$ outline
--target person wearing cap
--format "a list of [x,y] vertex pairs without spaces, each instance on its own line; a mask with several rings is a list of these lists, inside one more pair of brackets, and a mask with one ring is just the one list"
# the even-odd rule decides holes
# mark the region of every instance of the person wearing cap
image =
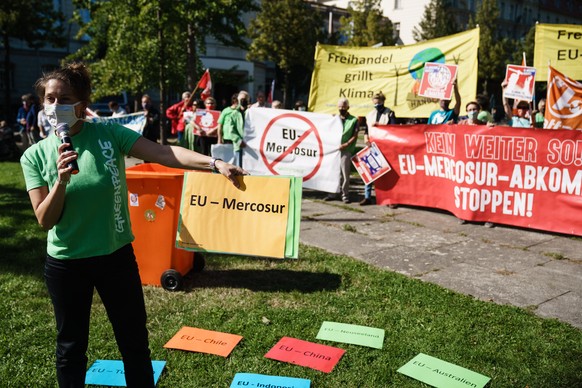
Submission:
[[[364,129],[364,141],[367,147],[371,145],[369,137],[369,128],[379,124],[383,125],[392,124],[392,125],[397,123],[394,111],[384,105],[386,98],[384,94],[381,91],[374,94],[372,98],[374,109],[366,115],[366,125]],[[359,203],[360,206],[364,206],[372,204],[371,195],[372,197],[372,184],[365,185],[364,198]],[[394,208],[397,206],[393,204],[389,207]]]

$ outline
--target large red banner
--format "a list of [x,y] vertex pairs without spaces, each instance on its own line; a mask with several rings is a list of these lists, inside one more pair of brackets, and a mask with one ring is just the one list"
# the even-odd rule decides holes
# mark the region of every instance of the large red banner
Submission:
[[453,125],[392,125],[370,127],[370,138],[376,143],[393,169],[375,182],[378,204],[404,204],[436,208],[449,211],[459,218],[465,220],[497,223],[577,235],[582,235],[582,132],[578,131],[501,127]]

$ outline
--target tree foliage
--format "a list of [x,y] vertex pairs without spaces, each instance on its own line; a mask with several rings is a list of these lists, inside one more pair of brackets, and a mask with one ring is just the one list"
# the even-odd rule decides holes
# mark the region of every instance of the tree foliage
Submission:
[[247,56],[248,60],[264,60],[274,62],[282,72],[284,77],[284,102],[285,106],[290,94],[290,78],[294,72],[310,73],[313,67],[313,58],[317,42],[323,39],[322,21],[320,15],[316,12],[303,0],[271,0],[262,2],[262,9],[251,22],[249,28],[249,35],[252,40]]
[[5,54],[4,59],[4,85],[6,85],[5,92],[5,105],[4,109],[7,113],[10,108],[10,99],[11,59],[10,40],[15,39],[22,40],[31,48],[37,49],[47,45],[52,45],[56,47],[64,47],[66,43],[66,38],[64,34],[64,15],[54,10],[53,6],[53,2],[44,0],[12,0],[0,2],[0,31]]
[[499,85],[502,81],[505,75],[506,65],[509,59],[508,51],[512,50],[515,51],[515,42],[505,38],[500,38],[497,29],[498,21],[500,14],[496,0],[483,0],[475,15],[475,19],[470,18],[469,25],[472,29],[478,24],[480,31],[480,38],[478,56],[479,65],[478,76],[482,91],[490,94],[499,89]]
[[[204,3],[194,0],[171,1],[167,0],[75,0],[76,6],[80,9],[88,9],[90,14],[90,21],[84,24],[78,13],[77,18],[81,26],[80,35],[86,35],[90,37],[89,43],[73,56],[89,62],[95,83],[95,95],[99,96],[118,93],[123,90],[140,93],[151,88],[156,88],[163,82],[169,89],[181,91],[194,81],[195,84],[201,74],[199,54],[206,52],[206,38],[210,36],[227,46],[245,47],[245,26],[241,15],[254,9],[253,0],[218,0]],[[199,65],[188,67],[188,63]]]
[[512,56],[512,63],[520,63],[524,52],[526,56],[526,62],[528,66],[533,66],[533,62],[535,42],[535,25],[533,25],[528,32],[524,38],[518,41],[516,45],[518,49]]
[[415,27],[413,30],[413,38],[418,42],[454,34],[460,32],[460,29],[451,12],[451,8],[447,0],[431,0],[429,4],[426,5],[422,19],[419,24],[419,28]]
[[381,43],[386,46],[391,46],[395,44],[393,33],[393,25],[389,18],[385,18],[382,13],[381,4],[381,0],[358,0],[349,3],[348,10],[350,16],[340,18],[341,32],[347,39],[346,44],[350,46],[371,46],[375,44]]

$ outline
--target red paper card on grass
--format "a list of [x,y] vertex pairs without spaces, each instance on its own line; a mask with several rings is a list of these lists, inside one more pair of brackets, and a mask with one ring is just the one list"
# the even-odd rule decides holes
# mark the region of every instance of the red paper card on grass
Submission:
[[283,337],[264,357],[290,363],[315,369],[329,374],[339,361],[345,352],[345,350],[338,348],[328,346],[309,342],[289,337]]
[[238,343],[243,337],[238,335],[206,330],[197,328],[183,327],[163,346],[166,348],[170,348],[196,352],[207,353],[227,357]]

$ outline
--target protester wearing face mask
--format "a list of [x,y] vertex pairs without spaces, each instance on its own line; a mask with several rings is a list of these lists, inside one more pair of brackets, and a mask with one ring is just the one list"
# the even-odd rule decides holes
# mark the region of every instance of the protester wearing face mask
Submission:
[[218,143],[232,143],[235,156],[235,164],[242,168],[242,150],[246,145],[244,141],[244,126],[245,114],[250,102],[249,94],[245,91],[241,91],[238,93],[237,100],[238,106],[230,110],[228,114],[222,115],[219,119],[219,130]]
[[[366,115],[366,126],[364,129],[364,141],[367,146],[371,145],[369,137],[369,129],[378,124],[383,125],[392,124],[396,124],[397,120],[394,111],[384,105],[386,98],[384,94],[381,91],[373,95],[372,102],[374,109]],[[371,198],[373,185],[371,184],[365,185],[364,198],[359,203],[361,206],[370,205],[372,202]],[[390,205],[391,208],[395,208],[397,205]]]
[[[161,145],[145,139],[135,131],[115,123],[94,123],[83,120],[92,89],[88,70],[82,63],[72,63],[42,76],[35,85],[51,125],[68,124],[70,138],[73,144],[61,143],[59,137],[51,136],[27,149],[20,159],[29,196],[38,222],[48,233],[44,277],[54,309],[56,321],[56,375],[60,387],[84,387],[88,359],[86,354],[89,342],[90,315],[94,289],[98,292],[112,326],[124,366],[124,375],[127,387],[142,388],[154,388],[154,382],[146,322],[147,318],[140,277],[132,245],[133,237],[129,216],[127,183],[125,177],[125,155],[153,161],[173,168],[213,170],[222,174],[236,186],[240,185],[237,176],[247,173],[240,168],[178,146]],[[71,164],[75,160],[78,165],[78,173],[73,176]]]
[[464,125],[485,125],[486,123],[479,120],[478,118],[480,110],[480,106],[477,102],[473,101],[471,102],[470,102],[466,105],[467,117],[466,119],[459,121],[459,123],[457,124]]
[[143,112],[146,117],[146,122],[143,131],[143,136],[148,139],[156,143],[160,133],[160,128],[159,124],[160,120],[160,114],[158,110],[152,104],[150,96],[146,94],[142,95],[141,103]]

